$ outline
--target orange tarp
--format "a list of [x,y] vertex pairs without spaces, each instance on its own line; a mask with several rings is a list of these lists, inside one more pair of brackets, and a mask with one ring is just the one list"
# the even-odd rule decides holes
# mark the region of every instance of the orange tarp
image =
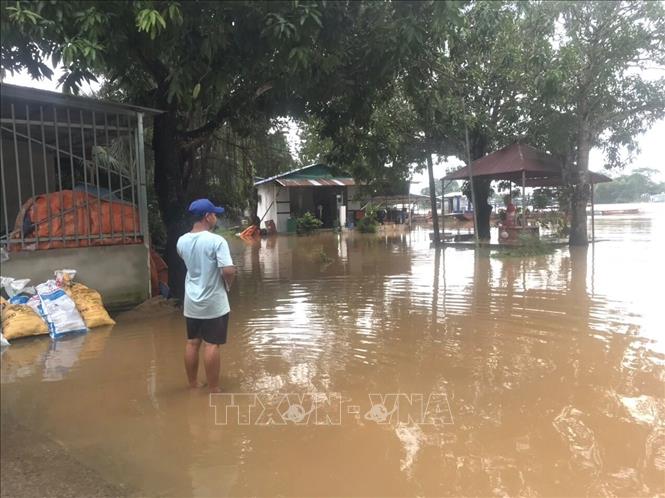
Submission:
[[160,283],[168,288],[168,266],[158,253],[154,249],[150,248],[150,260],[151,282],[151,295],[154,297],[160,295],[161,291],[160,287]]
[[[110,245],[142,242],[142,237],[128,235],[140,230],[138,209],[128,202],[102,200],[89,193],[69,190],[64,190],[55,193],[40,195],[30,199],[23,205],[16,218],[15,228],[10,237],[11,241],[20,241],[24,223],[27,216],[28,225],[32,225],[31,230],[26,230],[24,238],[49,238],[34,245],[34,249],[50,249],[66,247],[78,247],[92,245]],[[20,244],[10,243],[10,251],[21,251]],[[64,241],[58,237],[79,238]],[[100,234],[108,237],[100,239]]]
[[[10,251],[21,251],[21,231],[26,227],[25,239],[51,239],[27,243],[28,248],[37,250],[107,245],[143,243],[143,237],[130,235],[140,230],[138,210],[128,202],[102,200],[89,193],[69,190],[64,190],[55,193],[40,195],[30,199],[22,206],[17,216],[14,230],[10,236],[10,240],[19,243],[9,243]],[[160,283],[168,289],[168,266],[155,250],[150,248],[151,296],[160,295]],[[64,241],[57,238],[65,236],[73,239]],[[98,238],[100,234],[107,236],[102,239]],[[126,234],[123,240],[123,230]]]

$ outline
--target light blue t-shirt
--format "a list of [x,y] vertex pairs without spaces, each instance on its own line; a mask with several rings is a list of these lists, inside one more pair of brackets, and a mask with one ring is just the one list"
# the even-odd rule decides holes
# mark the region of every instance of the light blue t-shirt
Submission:
[[189,318],[206,319],[220,317],[230,312],[230,308],[225,284],[220,272],[221,267],[233,265],[227,242],[223,237],[208,231],[182,234],[177,243],[177,249],[178,253],[185,263],[188,270],[185,283],[184,316]]

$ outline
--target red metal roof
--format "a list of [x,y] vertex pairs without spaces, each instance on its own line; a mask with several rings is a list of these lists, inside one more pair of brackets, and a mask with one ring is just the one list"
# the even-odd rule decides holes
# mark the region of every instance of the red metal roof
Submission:
[[[560,161],[554,156],[546,152],[537,149],[529,145],[515,143],[472,162],[471,169],[474,177],[488,177],[498,180],[510,180],[521,183],[523,171],[527,179],[527,186],[545,186],[560,185],[562,181],[562,169]],[[445,180],[465,180],[469,178],[469,168],[466,166],[445,176]],[[609,177],[590,171],[590,179],[595,183],[612,181]]]
[[326,187],[349,186],[353,186],[357,183],[351,178],[306,178],[280,178],[274,180],[279,184],[285,187]]

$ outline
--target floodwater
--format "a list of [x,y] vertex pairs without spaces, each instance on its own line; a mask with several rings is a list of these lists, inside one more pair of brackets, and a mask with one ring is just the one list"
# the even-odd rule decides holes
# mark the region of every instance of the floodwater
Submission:
[[552,255],[526,259],[496,259],[483,252],[449,248],[437,254],[430,246],[426,230],[374,236],[325,234],[309,237],[280,237],[252,246],[233,240],[231,253],[239,267],[239,280],[231,295],[230,342],[222,348],[222,384],[228,396],[211,399],[203,390],[186,390],[182,359],[185,326],[177,310],[155,304],[119,317],[117,326],[53,343],[47,338],[17,340],[2,355],[2,409],[32,429],[61,443],[73,456],[107,480],[149,496],[506,496],[648,496],[665,493],[665,205],[644,205],[641,215],[596,217],[597,245],[588,249],[561,249]]

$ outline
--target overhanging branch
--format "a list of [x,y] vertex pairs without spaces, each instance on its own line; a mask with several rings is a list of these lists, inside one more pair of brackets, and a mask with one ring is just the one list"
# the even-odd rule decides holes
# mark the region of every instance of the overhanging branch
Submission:
[[272,82],[267,82],[257,88],[255,92],[251,96],[245,93],[238,92],[231,97],[218,111],[214,117],[203,125],[195,129],[184,132],[182,135],[188,147],[190,148],[199,144],[207,139],[209,135],[222,125],[224,121],[233,116],[234,112],[238,109],[240,101],[248,98],[255,100],[274,87]]

